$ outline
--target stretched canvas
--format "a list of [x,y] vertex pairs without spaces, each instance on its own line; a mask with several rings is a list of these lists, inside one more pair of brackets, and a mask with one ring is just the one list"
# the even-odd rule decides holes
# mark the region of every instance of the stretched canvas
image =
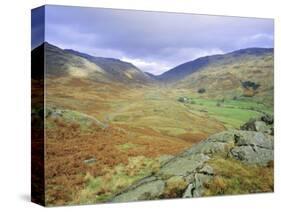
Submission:
[[32,201],[47,206],[126,202],[135,201],[247,194],[274,191],[274,110],[274,19],[237,17],[98,8],[47,5],[32,10],[32,80]]

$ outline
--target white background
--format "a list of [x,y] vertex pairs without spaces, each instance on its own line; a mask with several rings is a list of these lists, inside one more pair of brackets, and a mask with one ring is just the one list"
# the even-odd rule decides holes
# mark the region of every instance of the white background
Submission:
[[236,211],[276,211],[281,204],[280,181],[280,121],[280,77],[280,20],[281,8],[278,4],[279,0],[159,0],[56,0],[28,0],[2,0],[0,10],[0,86],[0,207],[0,211],[15,210],[27,211],[44,210],[44,208],[29,202],[30,194],[30,9],[43,4],[57,4],[119,8],[149,10],[224,15],[258,17],[275,18],[275,194],[267,194],[191,199],[114,204],[67,207],[61,207],[48,209],[54,211],[74,211],[78,210],[85,211],[146,211],[150,210],[157,211]]

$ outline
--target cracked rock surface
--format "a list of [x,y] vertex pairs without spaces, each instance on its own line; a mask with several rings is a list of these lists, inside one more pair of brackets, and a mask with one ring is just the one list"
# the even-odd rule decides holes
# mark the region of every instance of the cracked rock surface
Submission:
[[[216,174],[212,166],[207,162],[218,154],[228,158],[236,159],[246,164],[264,166],[274,159],[274,145],[272,133],[272,130],[264,131],[258,131],[257,128],[252,128],[252,120],[250,124],[247,123],[240,128],[244,130],[231,130],[219,133],[211,136],[207,139],[195,145],[189,149],[174,157],[162,164],[159,171],[153,175],[142,179],[116,195],[112,200],[112,202],[122,202],[144,200],[166,198],[165,193],[168,186],[168,182],[172,179],[179,179],[181,189],[178,190],[177,197],[187,198],[194,197],[201,197],[204,193],[204,187]],[[263,122],[267,127],[267,129],[272,129],[273,122],[273,118],[268,116],[259,118],[258,122]],[[250,127],[244,127],[249,125]]]

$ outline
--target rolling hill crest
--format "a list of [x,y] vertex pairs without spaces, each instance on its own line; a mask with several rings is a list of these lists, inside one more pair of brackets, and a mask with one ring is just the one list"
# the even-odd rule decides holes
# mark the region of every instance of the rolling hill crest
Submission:
[[[253,96],[273,102],[273,93],[274,57],[272,48],[251,48],[239,50],[226,54],[206,56],[181,64],[162,74],[157,76],[144,72],[134,65],[130,63],[117,59],[111,58],[97,57],[69,49],[62,49],[46,42],[40,46],[32,50],[32,58],[35,61],[45,61],[46,76],[50,78],[65,77],[84,79],[88,81],[104,83],[116,83],[124,85],[164,85],[171,88],[182,89],[194,93],[198,93],[202,96],[213,98],[221,98],[228,97],[233,98],[239,96],[253,97]],[[32,77],[37,78],[39,72],[40,62],[34,62],[32,65]]]
[[206,97],[217,98],[229,97],[234,98],[239,96],[252,97],[264,97],[271,102],[273,101],[274,75],[274,57],[272,48],[248,48],[221,55],[215,55],[203,57],[197,59],[180,65],[168,71],[157,77],[158,80],[167,85],[180,89],[188,90],[194,92]]
[[[116,59],[110,58],[96,57],[76,51],[72,50],[64,50],[46,42],[38,47],[32,50],[32,58],[36,61],[42,60],[44,58],[46,66],[46,77],[70,77],[79,78],[101,82],[115,82],[127,84],[146,84],[150,83],[154,80],[131,63],[126,62]],[[35,69],[39,69],[35,62],[32,68],[34,73],[36,73]]]

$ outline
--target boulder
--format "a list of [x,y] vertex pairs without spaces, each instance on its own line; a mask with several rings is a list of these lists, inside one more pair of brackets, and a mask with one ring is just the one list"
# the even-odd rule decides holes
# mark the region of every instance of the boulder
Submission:
[[261,148],[257,148],[253,146],[240,146],[233,148],[230,153],[231,153],[231,156],[238,160],[239,160],[248,164],[262,165],[264,166],[268,164],[268,162],[272,161],[274,157],[273,152],[272,150],[265,149]]
[[178,101],[184,103],[188,103],[189,101],[190,100],[186,97],[180,97],[179,96]]
[[63,116],[63,110],[58,109],[54,107],[52,108],[48,108],[47,106],[46,111],[46,118],[50,117],[53,118],[58,118]]
[[190,183],[187,188],[183,194],[183,196],[181,197],[185,198],[189,198],[193,197],[194,184]]
[[256,121],[255,123],[255,127],[256,131],[265,133],[269,134],[271,133],[271,129],[265,122],[261,121]]
[[262,121],[269,125],[272,125],[274,122],[274,117],[271,115],[265,114],[267,115],[262,116],[261,119]]
[[255,125],[256,119],[252,119],[250,120],[239,128],[242,130],[253,131],[256,131]]
[[215,134],[206,139],[205,141],[201,142],[187,150],[182,154],[187,155],[202,153],[208,155],[212,155],[218,153],[227,155],[228,151],[228,150],[230,147],[234,142],[235,141],[234,136],[237,131],[235,130],[228,130],[230,131],[226,131],[219,133]]
[[259,132],[243,131],[239,131],[239,132],[235,134],[235,146],[250,146],[258,148],[263,148],[271,150],[273,150],[274,145],[273,138],[272,136],[269,136],[263,133]]
[[207,183],[211,180],[212,180],[214,175],[214,171],[212,167],[211,166],[206,164],[199,170],[194,174],[194,177],[190,184],[187,187],[182,196],[183,198],[198,197],[202,196],[204,189],[205,183]]
[[230,152],[229,156],[248,164],[265,165],[266,165],[275,158],[274,157],[273,151],[274,147],[273,137],[266,134],[264,134],[260,132],[244,132],[242,131],[235,135],[235,145],[230,151]]
[[259,118],[249,120],[248,122],[241,126],[241,130],[254,131],[261,132],[272,135],[274,134],[273,129],[274,120],[273,116],[267,114],[265,115],[264,115]]
[[88,165],[94,164],[96,162],[96,158],[94,157],[92,157],[92,158],[84,160],[83,162]]

